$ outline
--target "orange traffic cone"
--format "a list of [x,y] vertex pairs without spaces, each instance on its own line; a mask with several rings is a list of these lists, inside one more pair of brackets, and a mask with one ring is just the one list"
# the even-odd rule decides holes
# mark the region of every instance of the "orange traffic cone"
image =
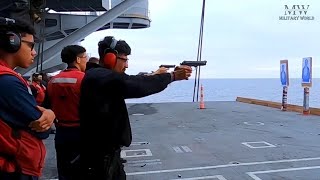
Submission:
[[201,84],[200,95],[200,105],[199,109],[205,109],[204,99],[203,92],[203,87]]

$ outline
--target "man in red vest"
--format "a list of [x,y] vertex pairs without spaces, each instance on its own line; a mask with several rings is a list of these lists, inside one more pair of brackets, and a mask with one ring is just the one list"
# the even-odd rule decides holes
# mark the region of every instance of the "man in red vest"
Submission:
[[28,68],[33,62],[36,52],[34,49],[34,29],[26,23],[21,21],[16,21],[12,19],[0,18],[0,107],[0,180],[37,180],[41,175],[44,164],[46,150],[42,140],[49,136],[49,129],[55,118],[53,111],[37,106],[36,102],[26,81],[17,73],[13,70],[17,67]]
[[42,105],[42,104],[44,101],[46,92],[46,88],[42,83],[43,79],[42,81],[42,75],[39,73],[34,73],[32,76],[32,85],[31,83],[30,87],[32,91],[32,93],[35,98],[38,105]]
[[88,57],[86,53],[86,49],[78,45],[69,45],[62,49],[61,56],[62,62],[67,63],[68,65],[67,69],[54,76],[49,82],[47,92],[49,105],[55,113],[58,119],[56,123],[55,147],[57,160],[58,176],[60,180],[76,180],[81,179],[79,155],[80,153],[80,121],[78,109],[79,107],[80,91],[80,87],[84,74]]

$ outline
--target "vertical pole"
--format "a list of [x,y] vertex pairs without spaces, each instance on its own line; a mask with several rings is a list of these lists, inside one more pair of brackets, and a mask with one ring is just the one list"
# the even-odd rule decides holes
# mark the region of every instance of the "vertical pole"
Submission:
[[286,111],[287,109],[287,95],[288,87],[287,86],[283,86],[282,102],[282,104],[281,110],[283,111]]
[[303,106],[303,113],[304,115],[308,115],[310,114],[309,103],[309,89],[308,87],[304,87],[304,91]]

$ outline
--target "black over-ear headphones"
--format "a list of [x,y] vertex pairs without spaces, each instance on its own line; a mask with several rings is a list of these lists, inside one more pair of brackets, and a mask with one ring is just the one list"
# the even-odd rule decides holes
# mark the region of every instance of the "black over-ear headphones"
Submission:
[[116,46],[118,41],[114,38],[112,38],[112,41],[110,45],[110,48],[105,49],[104,53],[104,57],[103,62],[105,66],[106,67],[110,69],[114,68],[115,67],[118,54],[118,53],[115,49]]
[[[21,45],[21,36],[18,34],[10,31],[6,32],[1,32],[0,30],[0,35],[1,39],[0,44],[0,48],[6,51],[6,52],[13,53],[17,52],[20,49]],[[0,25],[10,25],[15,24],[15,20],[13,19],[6,18],[2,17],[0,17]]]

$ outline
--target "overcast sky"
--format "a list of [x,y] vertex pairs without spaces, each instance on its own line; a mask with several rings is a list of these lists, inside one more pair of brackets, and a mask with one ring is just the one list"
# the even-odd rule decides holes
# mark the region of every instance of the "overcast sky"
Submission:
[[[207,0],[206,3],[202,58],[208,62],[206,67],[201,68],[201,77],[206,78],[278,78],[280,74],[280,60],[289,59],[289,78],[301,78],[302,57],[313,57],[313,77],[320,78],[320,0],[225,0],[221,1]],[[151,24],[150,28],[134,30],[130,29],[123,30],[113,29],[96,32],[87,37],[82,44],[92,56],[98,56],[97,49],[97,42],[105,36],[111,35],[118,39],[126,40],[132,48],[132,55],[130,55],[128,74],[137,74],[138,72],[156,70],[160,64],[178,64],[184,60],[196,60],[200,27],[200,18],[202,7],[202,0],[149,0],[149,5]],[[283,16],[285,12],[285,5],[291,6],[296,4],[303,5],[310,5],[306,16],[314,16],[314,20],[307,21],[297,20],[284,21],[279,20],[279,16]]]

